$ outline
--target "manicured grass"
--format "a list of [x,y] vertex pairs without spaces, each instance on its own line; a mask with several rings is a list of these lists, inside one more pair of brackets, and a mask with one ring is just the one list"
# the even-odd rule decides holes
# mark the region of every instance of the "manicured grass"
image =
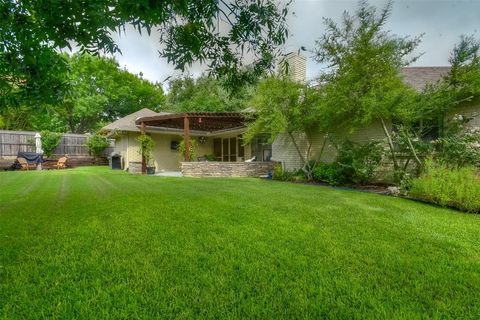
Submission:
[[447,318],[480,318],[480,215],[466,214],[396,198],[330,188],[250,179],[198,179],[137,176],[104,168],[83,168],[63,171],[0,173],[0,318],[12,319],[53,318],[97,319],[194,318],[401,318],[410,319],[424,317]]

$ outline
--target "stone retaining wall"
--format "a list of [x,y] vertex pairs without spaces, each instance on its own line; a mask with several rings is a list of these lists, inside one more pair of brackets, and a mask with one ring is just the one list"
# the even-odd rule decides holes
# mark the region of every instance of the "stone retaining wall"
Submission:
[[183,176],[194,177],[258,177],[262,175],[265,175],[269,172],[273,171],[276,162],[202,162],[182,162],[181,169]]

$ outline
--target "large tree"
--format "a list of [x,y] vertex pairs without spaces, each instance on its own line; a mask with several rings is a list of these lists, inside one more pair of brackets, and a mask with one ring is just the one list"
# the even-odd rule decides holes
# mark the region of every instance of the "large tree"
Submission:
[[61,102],[54,104],[42,104],[38,106],[24,105],[20,107],[11,107],[0,109],[0,114],[4,120],[3,127],[8,129],[39,130],[49,130],[53,131],[81,133],[94,131],[105,124],[143,108],[148,108],[158,111],[163,107],[165,99],[162,87],[120,68],[118,64],[114,59],[94,56],[87,54],[77,54],[64,57],[68,64],[69,71],[68,75],[69,89],[65,93]]
[[228,111],[240,111],[248,107],[248,102],[251,98],[252,86],[244,86],[238,91],[233,93],[226,90],[219,79],[204,75],[196,79],[189,76],[176,78],[170,81],[166,104],[166,108],[170,111],[180,112],[193,111],[223,112]]
[[[288,4],[282,7],[272,0],[206,0],[184,1],[168,0],[162,1],[96,0],[68,1],[47,0],[3,0],[0,4],[0,106],[41,103],[53,103],[62,99],[62,90],[66,82],[63,75],[68,64],[58,53],[58,49],[77,47],[83,52],[98,53],[112,53],[120,51],[112,37],[112,33],[122,31],[126,24],[132,24],[141,32],[150,33],[152,29],[158,30],[162,49],[160,54],[182,71],[192,63],[198,61],[207,64],[212,73],[225,76],[230,87],[251,79],[273,65],[277,45],[283,44],[288,34],[285,22]],[[247,52],[252,62],[249,68],[244,68],[245,62],[244,56]]]
[[251,104],[255,111],[252,116],[253,120],[249,125],[244,138],[246,142],[251,141],[258,134],[267,135],[271,144],[280,134],[287,134],[302,163],[302,168],[308,180],[312,180],[312,171],[315,163],[310,162],[314,138],[321,130],[326,128],[322,124],[322,117],[319,91],[302,84],[294,82],[287,78],[268,77],[260,82],[252,99]]
[[164,101],[163,91],[160,84],[154,84],[140,77],[120,68],[118,64],[114,59],[97,57],[86,54],[77,54],[68,58],[70,69],[70,89],[60,104],[60,109],[68,127],[68,131],[81,133],[91,131],[105,124],[143,108],[148,108],[159,111]]
[[385,30],[385,25],[392,9],[392,2],[388,2],[386,6],[378,13],[375,7],[369,5],[367,1],[360,1],[358,8],[353,16],[345,12],[340,25],[329,19],[325,19],[326,32],[316,43],[315,53],[317,61],[323,63],[328,63],[329,67],[328,72],[323,74],[320,79],[324,100],[324,116],[332,122],[350,132],[354,131],[375,121],[379,121],[382,125],[390,150],[395,170],[400,169],[396,157],[394,144],[388,126],[388,122],[411,115],[407,112],[415,93],[404,84],[400,75],[400,68],[413,62],[419,57],[412,54],[419,43],[420,38],[399,37]]

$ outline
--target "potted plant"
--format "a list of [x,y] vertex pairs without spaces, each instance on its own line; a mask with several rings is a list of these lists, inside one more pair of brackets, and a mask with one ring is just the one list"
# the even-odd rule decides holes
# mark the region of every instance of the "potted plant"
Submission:
[[156,170],[155,166],[153,164],[153,159],[152,152],[155,145],[154,141],[149,135],[145,134],[141,134],[137,139],[137,140],[140,144],[139,154],[143,156],[145,160],[147,167],[147,174],[154,174]]

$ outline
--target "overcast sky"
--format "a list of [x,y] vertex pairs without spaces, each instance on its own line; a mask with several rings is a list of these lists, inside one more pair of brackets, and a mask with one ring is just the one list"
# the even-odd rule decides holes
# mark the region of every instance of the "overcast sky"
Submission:
[[[398,0],[394,2],[392,15],[388,21],[387,28],[395,34],[403,36],[408,35],[415,36],[424,33],[423,39],[418,49],[418,53],[424,52],[423,56],[414,64],[418,66],[441,66],[448,65],[448,58],[454,44],[458,42],[461,34],[474,35],[480,39],[480,0]],[[288,22],[291,34],[285,46],[285,52],[296,51],[302,46],[312,50],[315,41],[324,31],[322,17],[328,17],[338,21],[345,10],[353,13],[357,6],[357,1],[341,0],[294,0]],[[157,54],[160,47],[157,36],[139,35],[137,31],[127,28],[126,33],[115,37],[123,55],[116,55],[117,60],[132,73],[142,72],[147,80],[163,82],[167,77],[180,74]],[[313,79],[322,67],[309,58],[307,66],[307,78]],[[190,73],[194,75],[201,74],[203,66],[196,65],[191,68]],[[371,4],[379,8],[384,6],[386,1],[382,0],[371,1]]]

